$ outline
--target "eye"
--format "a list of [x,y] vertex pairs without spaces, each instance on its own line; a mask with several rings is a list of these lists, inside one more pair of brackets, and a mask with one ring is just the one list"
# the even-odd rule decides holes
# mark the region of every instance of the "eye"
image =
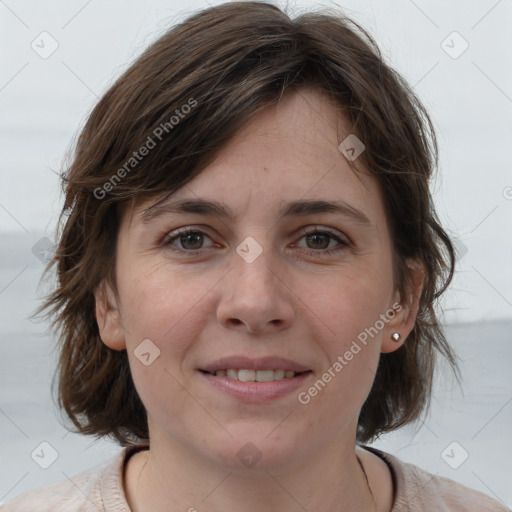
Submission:
[[[318,256],[324,254],[328,254],[341,251],[350,245],[348,241],[343,238],[339,233],[327,228],[318,229],[316,226],[313,228],[304,228],[302,232],[306,235],[300,240],[305,239],[307,244],[311,244],[316,247],[314,250],[306,249],[307,253],[314,256]],[[329,248],[330,243],[334,241],[338,243]]]
[[[210,237],[203,232],[199,230],[186,227],[187,228],[181,228],[169,234],[163,242],[163,245],[168,246],[171,248],[175,247],[175,250],[179,250],[198,253],[203,249],[202,245],[205,237],[211,240]],[[174,242],[178,242],[181,247],[176,248]]]
[[[300,240],[305,239],[308,246],[313,245],[314,249],[308,248],[303,248],[303,251],[310,255],[317,257],[323,255],[341,251],[351,244],[339,233],[328,228],[319,229],[316,225],[315,227],[306,227],[301,231],[305,234]],[[206,247],[203,246],[205,238],[211,240],[209,236],[201,230],[188,227],[184,227],[170,233],[164,240],[163,245],[174,251],[196,254],[200,254],[213,246],[213,243]],[[335,242],[334,246],[329,247],[333,241]]]

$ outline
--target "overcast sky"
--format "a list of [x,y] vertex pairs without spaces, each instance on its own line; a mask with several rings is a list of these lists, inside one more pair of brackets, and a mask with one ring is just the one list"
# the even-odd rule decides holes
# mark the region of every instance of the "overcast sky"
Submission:
[[[434,186],[434,195],[440,218],[450,233],[457,238],[461,254],[457,275],[446,303],[448,319],[464,321],[512,317],[512,159],[510,150],[512,135],[512,0],[446,1],[405,0],[365,1],[339,1],[339,6],[375,36],[387,61],[411,83],[433,117],[438,133],[441,151],[440,175]],[[51,238],[61,203],[58,176],[64,154],[84,118],[107,87],[145,47],[167,28],[193,11],[221,2],[77,0],[39,2],[2,0],[0,4],[0,233],[17,233],[28,236],[43,232]],[[289,2],[298,11],[335,3]],[[8,243],[2,243],[2,251],[9,251]]]

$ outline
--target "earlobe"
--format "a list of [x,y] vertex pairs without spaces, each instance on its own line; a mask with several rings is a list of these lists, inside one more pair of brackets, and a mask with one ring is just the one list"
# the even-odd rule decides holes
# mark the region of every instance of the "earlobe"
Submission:
[[419,307],[420,299],[424,284],[425,274],[424,266],[418,260],[411,260],[407,262],[410,280],[407,288],[405,297],[400,297],[398,291],[395,295],[395,301],[392,308],[397,312],[394,316],[388,323],[384,331],[381,347],[381,352],[386,353],[393,352],[402,346],[406,341],[407,337],[413,329],[416,322]]
[[98,287],[95,292],[95,313],[101,339],[105,345],[114,350],[122,350],[126,348],[125,338],[118,304],[114,293],[109,283],[103,281]]

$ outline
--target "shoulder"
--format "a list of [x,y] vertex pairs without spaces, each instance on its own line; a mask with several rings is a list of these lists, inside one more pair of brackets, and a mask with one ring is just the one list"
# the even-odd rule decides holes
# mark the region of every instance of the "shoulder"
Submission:
[[382,458],[390,467],[396,492],[392,512],[401,512],[412,511],[417,512],[435,510],[439,512],[512,512],[505,505],[485,494],[465,486],[448,478],[434,475],[412,464],[404,462],[392,455],[372,447],[362,446],[366,449]]
[[123,448],[116,457],[103,464],[62,481],[24,493],[13,500],[0,507],[0,512],[101,512],[130,512],[125,499],[123,485],[123,469],[126,458],[136,451],[136,447]]

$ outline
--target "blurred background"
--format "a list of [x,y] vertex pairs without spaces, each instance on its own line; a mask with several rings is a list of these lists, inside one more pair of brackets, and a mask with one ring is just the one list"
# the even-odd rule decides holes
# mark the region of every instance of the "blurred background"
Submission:
[[[459,266],[450,290],[441,301],[448,338],[462,361],[463,391],[457,387],[444,366],[440,366],[431,414],[425,421],[382,438],[373,445],[431,472],[451,478],[512,506],[511,476],[512,376],[512,158],[509,145],[512,138],[512,0],[451,1],[423,0],[354,1],[337,2],[288,2],[288,11],[294,15],[309,9],[340,8],[374,35],[387,62],[408,80],[434,119],[440,143],[440,170],[432,186],[439,217],[456,242]],[[222,2],[170,0],[108,0],[28,1],[0,0],[0,457],[0,504],[26,490],[67,478],[112,458],[121,449],[110,441],[97,441],[68,433],[54,405],[50,390],[55,363],[54,341],[45,324],[29,320],[48,284],[39,280],[55,239],[55,226],[62,203],[59,176],[65,155],[89,112],[114,79],[158,36],[193,12]]]

